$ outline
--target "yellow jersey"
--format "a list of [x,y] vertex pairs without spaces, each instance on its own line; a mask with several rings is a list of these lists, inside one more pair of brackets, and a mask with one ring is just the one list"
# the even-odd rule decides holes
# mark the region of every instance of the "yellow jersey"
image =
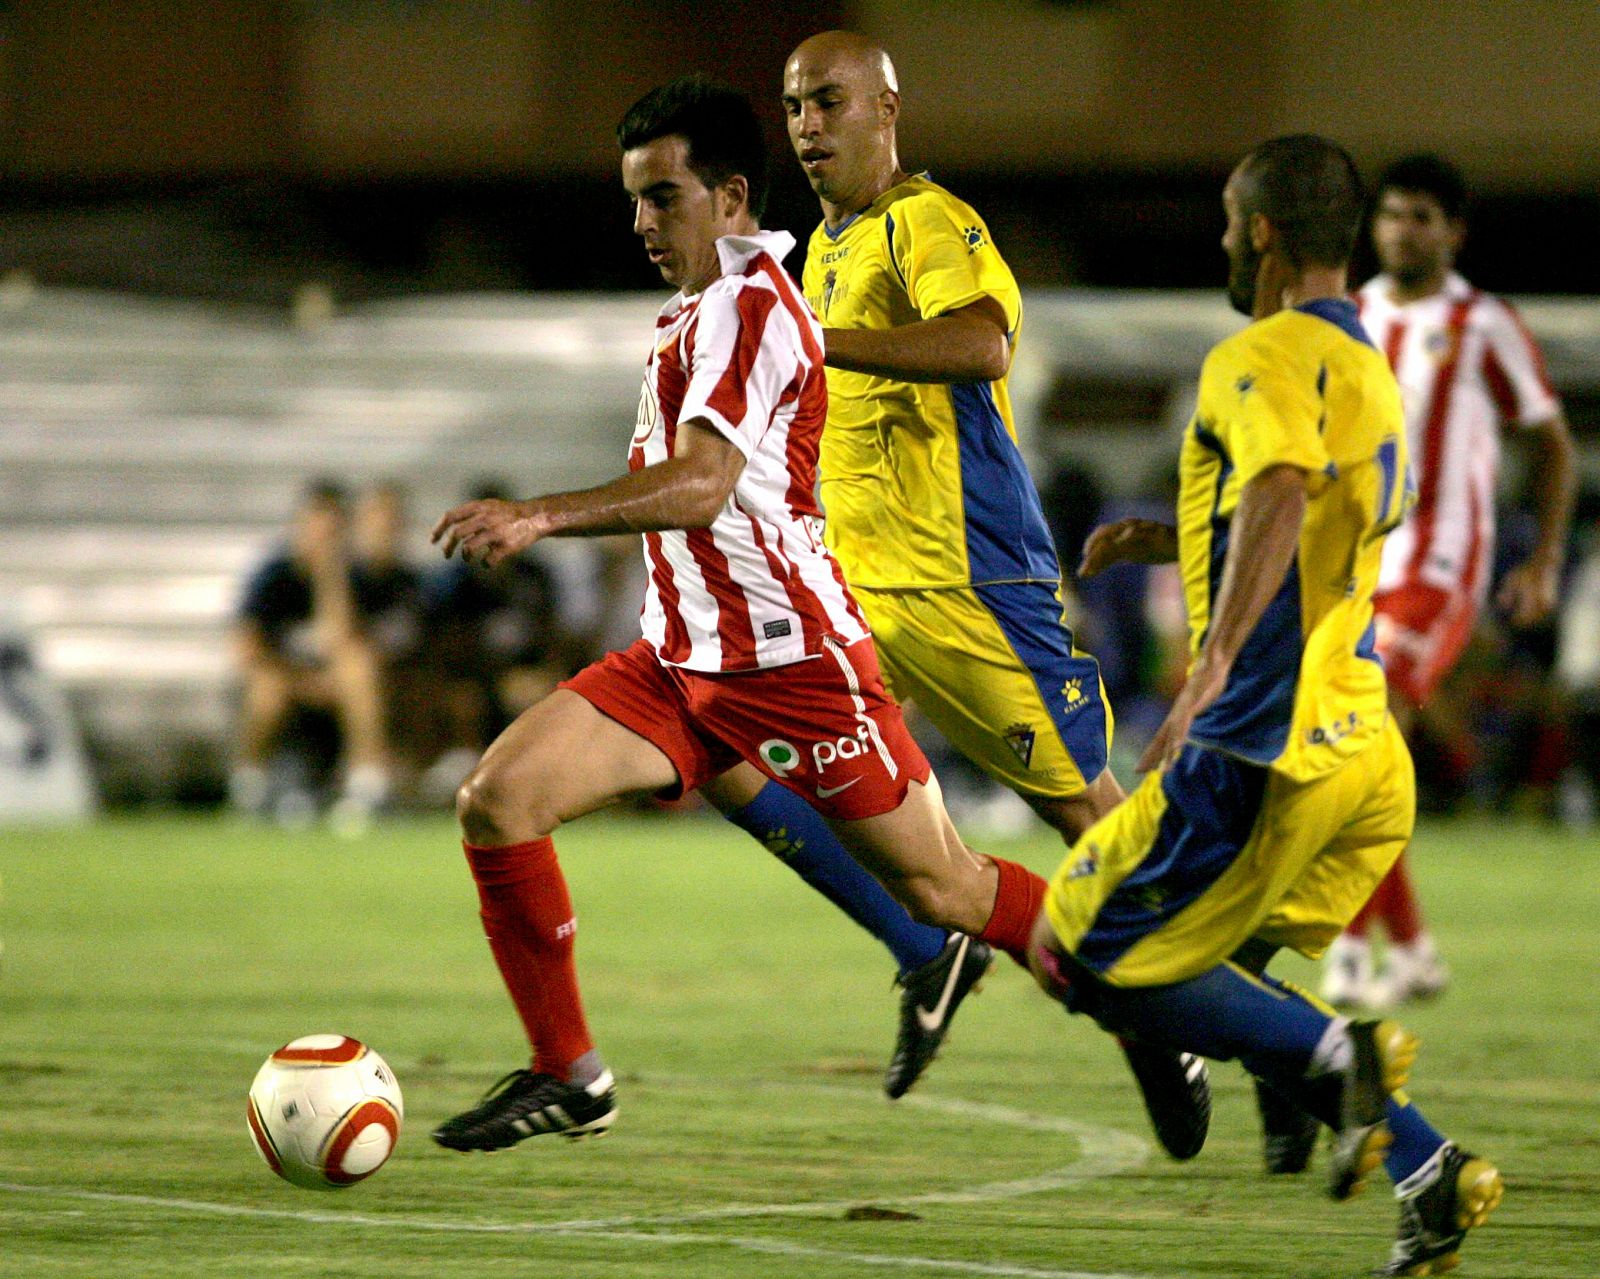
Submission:
[[[819,456],[820,490],[827,517],[827,540],[853,588],[930,589],[1026,581],[1059,581],[1060,569],[1034,486],[1018,449],[1005,380],[960,384],[912,383],[828,368],[829,411]],[[835,230],[820,225],[810,239],[803,277],[804,294],[826,329],[886,329],[936,317],[990,296],[1003,308],[1013,349],[1023,314],[1017,284],[974,210],[921,174],[896,185]]]
[[1309,499],[1297,554],[1282,585],[1238,655],[1222,696],[1193,722],[1189,740],[1304,781],[1329,772],[1379,738],[1387,717],[1385,679],[1374,646],[1372,602],[1384,536],[1402,520],[1412,500],[1401,397],[1393,374],[1360,325],[1353,302],[1322,298],[1255,323],[1213,348],[1202,369],[1195,417],[1185,435],[1180,459],[1179,552],[1193,653],[1198,653],[1208,628],[1239,494],[1249,481],[1268,467],[1286,463],[1309,474]]

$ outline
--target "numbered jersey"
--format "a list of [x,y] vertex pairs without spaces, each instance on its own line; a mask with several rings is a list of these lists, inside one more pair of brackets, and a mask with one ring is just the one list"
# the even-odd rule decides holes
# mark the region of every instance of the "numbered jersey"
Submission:
[[1213,348],[1203,367],[1195,417],[1185,436],[1180,462],[1179,549],[1193,650],[1197,653],[1208,630],[1240,492],[1256,476],[1276,464],[1293,466],[1307,473],[1309,499],[1298,552],[1283,583],[1236,659],[1223,696],[1194,722],[1190,740],[1303,780],[1325,774],[1378,739],[1386,718],[1386,680],[1374,650],[1372,596],[1377,584],[1384,538],[1404,517],[1411,499],[1400,392],[1387,363],[1360,325],[1353,302],[1324,298],[1261,320]]
[[724,274],[696,296],[675,295],[658,317],[629,458],[630,471],[663,462],[675,453],[679,424],[694,420],[728,438],[747,460],[732,493],[709,527],[646,533],[643,538],[649,578],[642,618],[642,631],[663,663],[706,672],[727,672],[779,666],[819,655],[830,637],[845,647],[870,634],[824,542],[823,517],[814,496],[817,454],[827,411],[821,328],[780,263],[795,241],[782,232],[760,232],[748,237],[725,236],[716,243]]

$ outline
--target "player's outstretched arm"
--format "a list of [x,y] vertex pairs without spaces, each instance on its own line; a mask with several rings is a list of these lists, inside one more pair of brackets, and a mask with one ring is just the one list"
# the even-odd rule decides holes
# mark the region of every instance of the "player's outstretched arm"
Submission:
[[936,317],[886,329],[828,329],[824,330],[825,362],[830,367],[908,382],[958,383],[994,381],[1006,375],[1012,354],[1004,309],[993,297],[986,297]]
[[1077,573],[1080,578],[1092,576],[1119,563],[1161,564],[1175,561],[1178,556],[1177,530],[1172,526],[1157,521],[1139,518],[1128,518],[1099,526],[1092,531],[1086,540]]
[[1538,543],[1528,559],[1506,573],[1496,599],[1514,627],[1529,627],[1545,619],[1555,609],[1576,489],[1575,450],[1565,418],[1559,414],[1548,421],[1525,429],[1526,434],[1533,436],[1538,455],[1533,467],[1531,488],[1537,493]]
[[1236,656],[1282,585],[1296,554],[1307,503],[1306,473],[1295,466],[1280,464],[1261,470],[1242,490],[1230,525],[1229,544],[1205,642],[1192,666],[1186,684],[1136,767],[1141,773],[1172,764],[1182,750],[1193,721],[1223,693]]
[[465,503],[444,514],[430,537],[448,557],[453,553],[493,565],[549,536],[593,536],[708,527],[729,498],[747,460],[737,447],[702,418],[679,424],[674,456],[593,489],[549,495],[521,501],[484,500]]

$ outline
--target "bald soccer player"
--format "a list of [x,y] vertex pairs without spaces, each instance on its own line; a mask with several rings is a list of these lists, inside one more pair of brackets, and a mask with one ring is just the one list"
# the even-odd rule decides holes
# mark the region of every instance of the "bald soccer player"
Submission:
[[[1006,377],[1023,315],[1017,285],[977,212],[922,174],[910,176],[900,164],[896,136],[900,99],[893,63],[882,49],[852,32],[826,32],[801,43],[786,64],[782,98],[793,148],[821,204],[823,221],[811,238],[804,275],[805,296],[824,326],[829,405],[819,464],[828,542],[872,628],[885,681],[896,699],[913,701],[957,749],[1020,796],[1070,843],[1124,795],[1107,765],[1112,724],[1095,659],[1077,650],[1062,617],[1060,564],[1015,435]],[[902,961],[902,1026],[885,1088],[896,1097],[927,1067],[963,995],[991,961],[988,950],[964,937],[920,934],[929,958],[908,969],[900,912],[869,879],[851,877],[848,854],[795,796],[744,768],[724,781],[718,805],[884,940]],[[1210,1111],[1209,1083],[1201,1060],[1122,1039],[1160,1142],[1176,1159],[1194,1156],[1204,1143]]]

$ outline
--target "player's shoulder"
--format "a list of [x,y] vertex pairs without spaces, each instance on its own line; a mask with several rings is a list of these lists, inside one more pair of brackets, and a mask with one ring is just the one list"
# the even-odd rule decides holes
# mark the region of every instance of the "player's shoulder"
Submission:
[[914,175],[887,192],[880,202],[882,211],[898,220],[915,224],[945,222],[966,225],[981,225],[981,218],[970,204],[935,181],[925,172]]

